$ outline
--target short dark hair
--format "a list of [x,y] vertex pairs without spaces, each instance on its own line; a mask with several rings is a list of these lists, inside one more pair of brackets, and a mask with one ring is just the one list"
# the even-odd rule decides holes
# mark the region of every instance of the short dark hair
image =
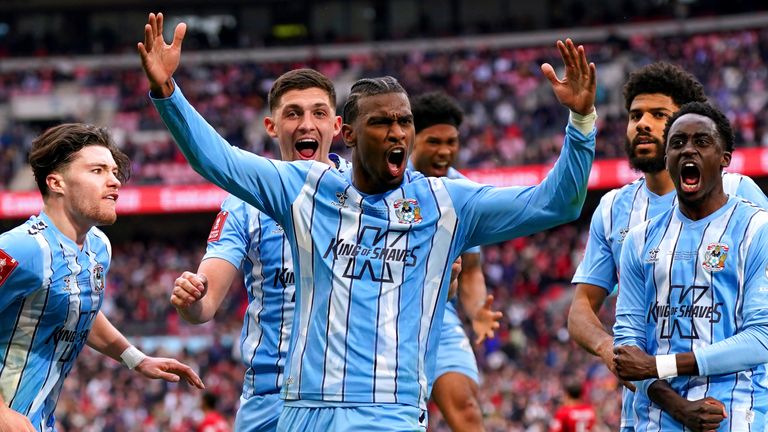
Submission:
[[357,81],[352,85],[349,95],[343,108],[343,118],[345,123],[350,124],[354,122],[359,114],[359,110],[358,103],[360,98],[383,94],[394,93],[402,93],[408,96],[406,91],[394,77],[388,76],[373,78],[364,78]]
[[666,125],[663,137],[665,145],[668,138],[669,131],[674,122],[682,116],[686,114],[698,114],[709,118],[715,123],[718,134],[724,145],[726,152],[733,152],[735,145],[735,134],[728,119],[719,109],[708,103],[696,102],[692,102],[683,105],[675,114],[671,116]]
[[111,153],[118,167],[117,177],[122,183],[130,179],[131,165],[128,156],[118,149],[106,128],[80,123],[66,123],[48,129],[33,141],[28,160],[33,172],[38,188],[44,197],[48,195],[48,189],[46,179],[49,174],[66,166],[72,161],[73,155],[85,147],[93,145],[99,145],[107,148]]
[[639,94],[663,94],[669,96],[678,107],[690,102],[707,102],[703,86],[695,77],[678,66],[667,62],[656,62],[645,66],[631,73],[623,89],[626,108],[628,112],[634,99]]
[[461,124],[463,120],[463,111],[455,100],[443,92],[437,91],[423,94],[416,96],[411,102],[411,109],[414,116],[414,120],[415,132],[418,133],[422,130],[431,126],[439,124],[447,124],[452,125],[458,128]]
[[336,95],[335,88],[331,80],[321,73],[313,69],[306,68],[292,70],[283,74],[275,80],[268,95],[268,105],[271,112],[280,104],[281,97],[287,92],[293,90],[302,90],[310,88],[318,88],[326,92],[328,95],[332,108],[336,109]]
[[572,399],[580,399],[583,393],[583,384],[581,380],[575,379],[567,379],[564,384],[564,390],[567,395]]

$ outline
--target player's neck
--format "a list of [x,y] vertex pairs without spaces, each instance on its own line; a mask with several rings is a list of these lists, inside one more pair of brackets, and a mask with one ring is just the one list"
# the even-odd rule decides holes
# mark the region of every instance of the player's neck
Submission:
[[43,210],[55,226],[62,234],[76,243],[79,248],[82,248],[87,234],[92,226],[78,220],[71,214],[67,212],[62,202],[55,199],[45,201]]
[[644,174],[646,185],[649,190],[657,195],[661,196],[671,192],[674,190],[674,184],[667,170],[662,170],[654,173],[646,173]]
[[702,199],[695,201],[688,201],[679,195],[678,196],[679,207],[682,214],[684,215],[689,219],[695,221],[703,219],[719,210],[721,208],[728,202],[728,197],[721,188],[714,191],[708,196]]

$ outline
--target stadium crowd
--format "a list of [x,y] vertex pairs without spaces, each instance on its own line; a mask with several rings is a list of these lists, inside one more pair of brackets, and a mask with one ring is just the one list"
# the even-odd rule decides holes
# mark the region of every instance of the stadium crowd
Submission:
[[[336,60],[313,61],[309,64],[334,80],[369,76],[392,75],[398,77],[411,95],[441,88],[458,99],[467,115],[461,131],[463,145],[456,165],[465,168],[487,168],[552,162],[559,152],[564,115],[537,66],[543,62],[554,62],[551,46],[520,49],[459,50],[451,52],[414,52],[407,54],[362,55]],[[629,71],[655,60],[669,60],[694,74],[704,85],[713,101],[724,110],[735,125],[741,147],[767,146],[768,139],[768,29],[680,36],[655,37],[638,35],[627,41],[612,37],[605,43],[588,45],[587,49],[601,71],[599,78],[600,133],[596,153],[597,158],[622,158],[625,130],[621,84]],[[140,69],[79,69],[66,72],[50,69],[0,74],[0,103],[7,102],[12,94],[50,94],[56,88],[70,86],[114,101],[116,111],[110,125],[119,132],[122,148],[132,159],[135,173],[132,184],[173,184],[202,182],[201,178],[189,168],[167,133],[151,133],[164,130],[156,112],[146,101],[146,89]],[[274,76],[304,63],[183,65],[176,79],[184,84],[186,97],[215,126],[229,143],[259,154],[275,156],[277,150],[260,121],[266,111],[266,94]],[[0,132],[0,187],[8,187],[15,174],[25,163],[26,152],[39,127],[15,123]],[[338,138],[333,150],[345,153],[343,145]]]

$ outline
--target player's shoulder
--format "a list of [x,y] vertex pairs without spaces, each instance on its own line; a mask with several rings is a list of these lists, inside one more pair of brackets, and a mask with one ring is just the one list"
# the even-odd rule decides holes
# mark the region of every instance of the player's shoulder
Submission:
[[111,256],[111,243],[107,235],[100,229],[96,227],[92,227],[88,233],[89,238],[96,244],[100,247],[103,247],[107,249]]
[[17,261],[21,265],[31,265],[38,261],[42,253],[42,244],[48,241],[40,242],[39,238],[49,227],[48,222],[37,216],[32,216],[28,221],[4,233],[0,234],[0,249],[4,254],[3,258]]
[[459,171],[453,167],[449,167],[448,171],[447,172],[446,177],[450,179],[459,179],[468,180],[468,178],[463,174]]
[[642,192],[645,185],[645,179],[642,177],[618,188],[612,189],[601,197],[601,205],[611,205],[619,200],[627,199],[627,197],[632,197],[636,196],[638,192]]

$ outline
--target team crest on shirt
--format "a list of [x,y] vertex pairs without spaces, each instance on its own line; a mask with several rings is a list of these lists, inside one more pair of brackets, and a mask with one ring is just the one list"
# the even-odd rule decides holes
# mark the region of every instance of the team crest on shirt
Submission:
[[94,268],[92,277],[93,281],[93,286],[97,292],[101,292],[105,287],[104,272],[104,268],[101,264],[97,264]]
[[647,263],[655,263],[659,261],[659,256],[658,258],[659,252],[659,248],[654,248],[648,251],[648,257],[646,260]]
[[418,223],[422,221],[421,210],[416,199],[405,198],[407,199],[397,199],[394,203],[395,214],[397,215],[399,223]]
[[723,270],[725,266],[725,262],[728,255],[729,246],[723,243],[711,243],[707,246],[702,265],[705,270],[712,272],[718,272]]

